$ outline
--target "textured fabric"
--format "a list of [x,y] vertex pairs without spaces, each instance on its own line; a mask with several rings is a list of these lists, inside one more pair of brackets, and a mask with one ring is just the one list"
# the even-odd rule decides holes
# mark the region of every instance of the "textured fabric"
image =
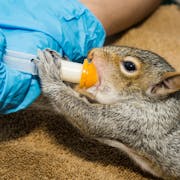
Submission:
[[38,78],[30,74],[21,72],[6,65],[3,61],[2,55],[6,52],[6,49],[21,52],[28,53],[36,55],[37,49],[52,48],[73,61],[82,62],[84,56],[86,56],[88,51],[94,47],[99,47],[103,45],[105,36],[104,30],[101,24],[91,12],[79,2],[76,0],[38,0],[34,1],[24,0],[1,0],[0,3],[0,86],[0,113],[11,113],[25,108],[29,105],[39,96],[41,91],[39,85]]

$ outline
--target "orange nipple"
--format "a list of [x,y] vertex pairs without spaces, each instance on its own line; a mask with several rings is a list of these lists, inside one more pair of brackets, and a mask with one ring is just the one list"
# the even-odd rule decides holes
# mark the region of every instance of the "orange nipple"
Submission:
[[88,62],[87,58],[86,60],[85,58],[83,65],[82,73],[79,86],[81,87],[79,88],[88,88],[96,84],[98,80],[98,76],[96,68],[94,64],[92,63],[94,62]]

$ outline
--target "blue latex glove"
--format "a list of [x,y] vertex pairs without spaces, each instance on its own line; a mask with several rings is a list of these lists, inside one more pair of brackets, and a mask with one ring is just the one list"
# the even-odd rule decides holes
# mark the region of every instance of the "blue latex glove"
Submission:
[[8,50],[27,53],[36,55],[38,49],[51,48],[66,56],[73,61],[82,62],[83,59],[87,54],[89,50],[95,47],[100,47],[103,45],[105,37],[105,32],[101,24],[93,14],[77,0],[38,0],[34,1],[24,0],[1,0],[0,3],[0,113],[5,114],[15,112],[28,107],[41,93],[38,77],[26,71],[28,67],[24,68],[24,62],[29,63],[31,59],[24,58],[23,62],[14,57],[7,56]]

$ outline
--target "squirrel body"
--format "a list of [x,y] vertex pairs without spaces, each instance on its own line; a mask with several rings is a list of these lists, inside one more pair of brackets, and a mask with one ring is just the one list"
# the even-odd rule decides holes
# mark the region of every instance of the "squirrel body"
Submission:
[[87,58],[93,61],[98,71],[99,79],[97,84],[87,89],[81,89],[77,87],[73,89],[65,84],[62,80],[60,74],[61,62],[53,59],[60,58],[56,52],[49,50],[45,50],[45,56],[47,53],[49,58],[39,57],[40,61],[37,63],[43,94],[50,102],[56,111],[65,116],[70,123],[86,135],[101,142],[119,149],[125,152],[143,169],[156,176],[166,179],[176,179],[180,178],[180,73],[176,72],[163,58],[156,54],[149,51],[129,47],[115,46],[106,46],[106,47],[94,49],[90,51]]

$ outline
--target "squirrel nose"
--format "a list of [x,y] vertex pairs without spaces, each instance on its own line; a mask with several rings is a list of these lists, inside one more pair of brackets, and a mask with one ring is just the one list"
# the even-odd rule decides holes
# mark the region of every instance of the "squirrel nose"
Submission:
[[104,51],[100,48],[95,48],[91,50],[88,54],[87,59],[90,60],[94,59],[96,57],[102,57],[103,59],[104,55]]

